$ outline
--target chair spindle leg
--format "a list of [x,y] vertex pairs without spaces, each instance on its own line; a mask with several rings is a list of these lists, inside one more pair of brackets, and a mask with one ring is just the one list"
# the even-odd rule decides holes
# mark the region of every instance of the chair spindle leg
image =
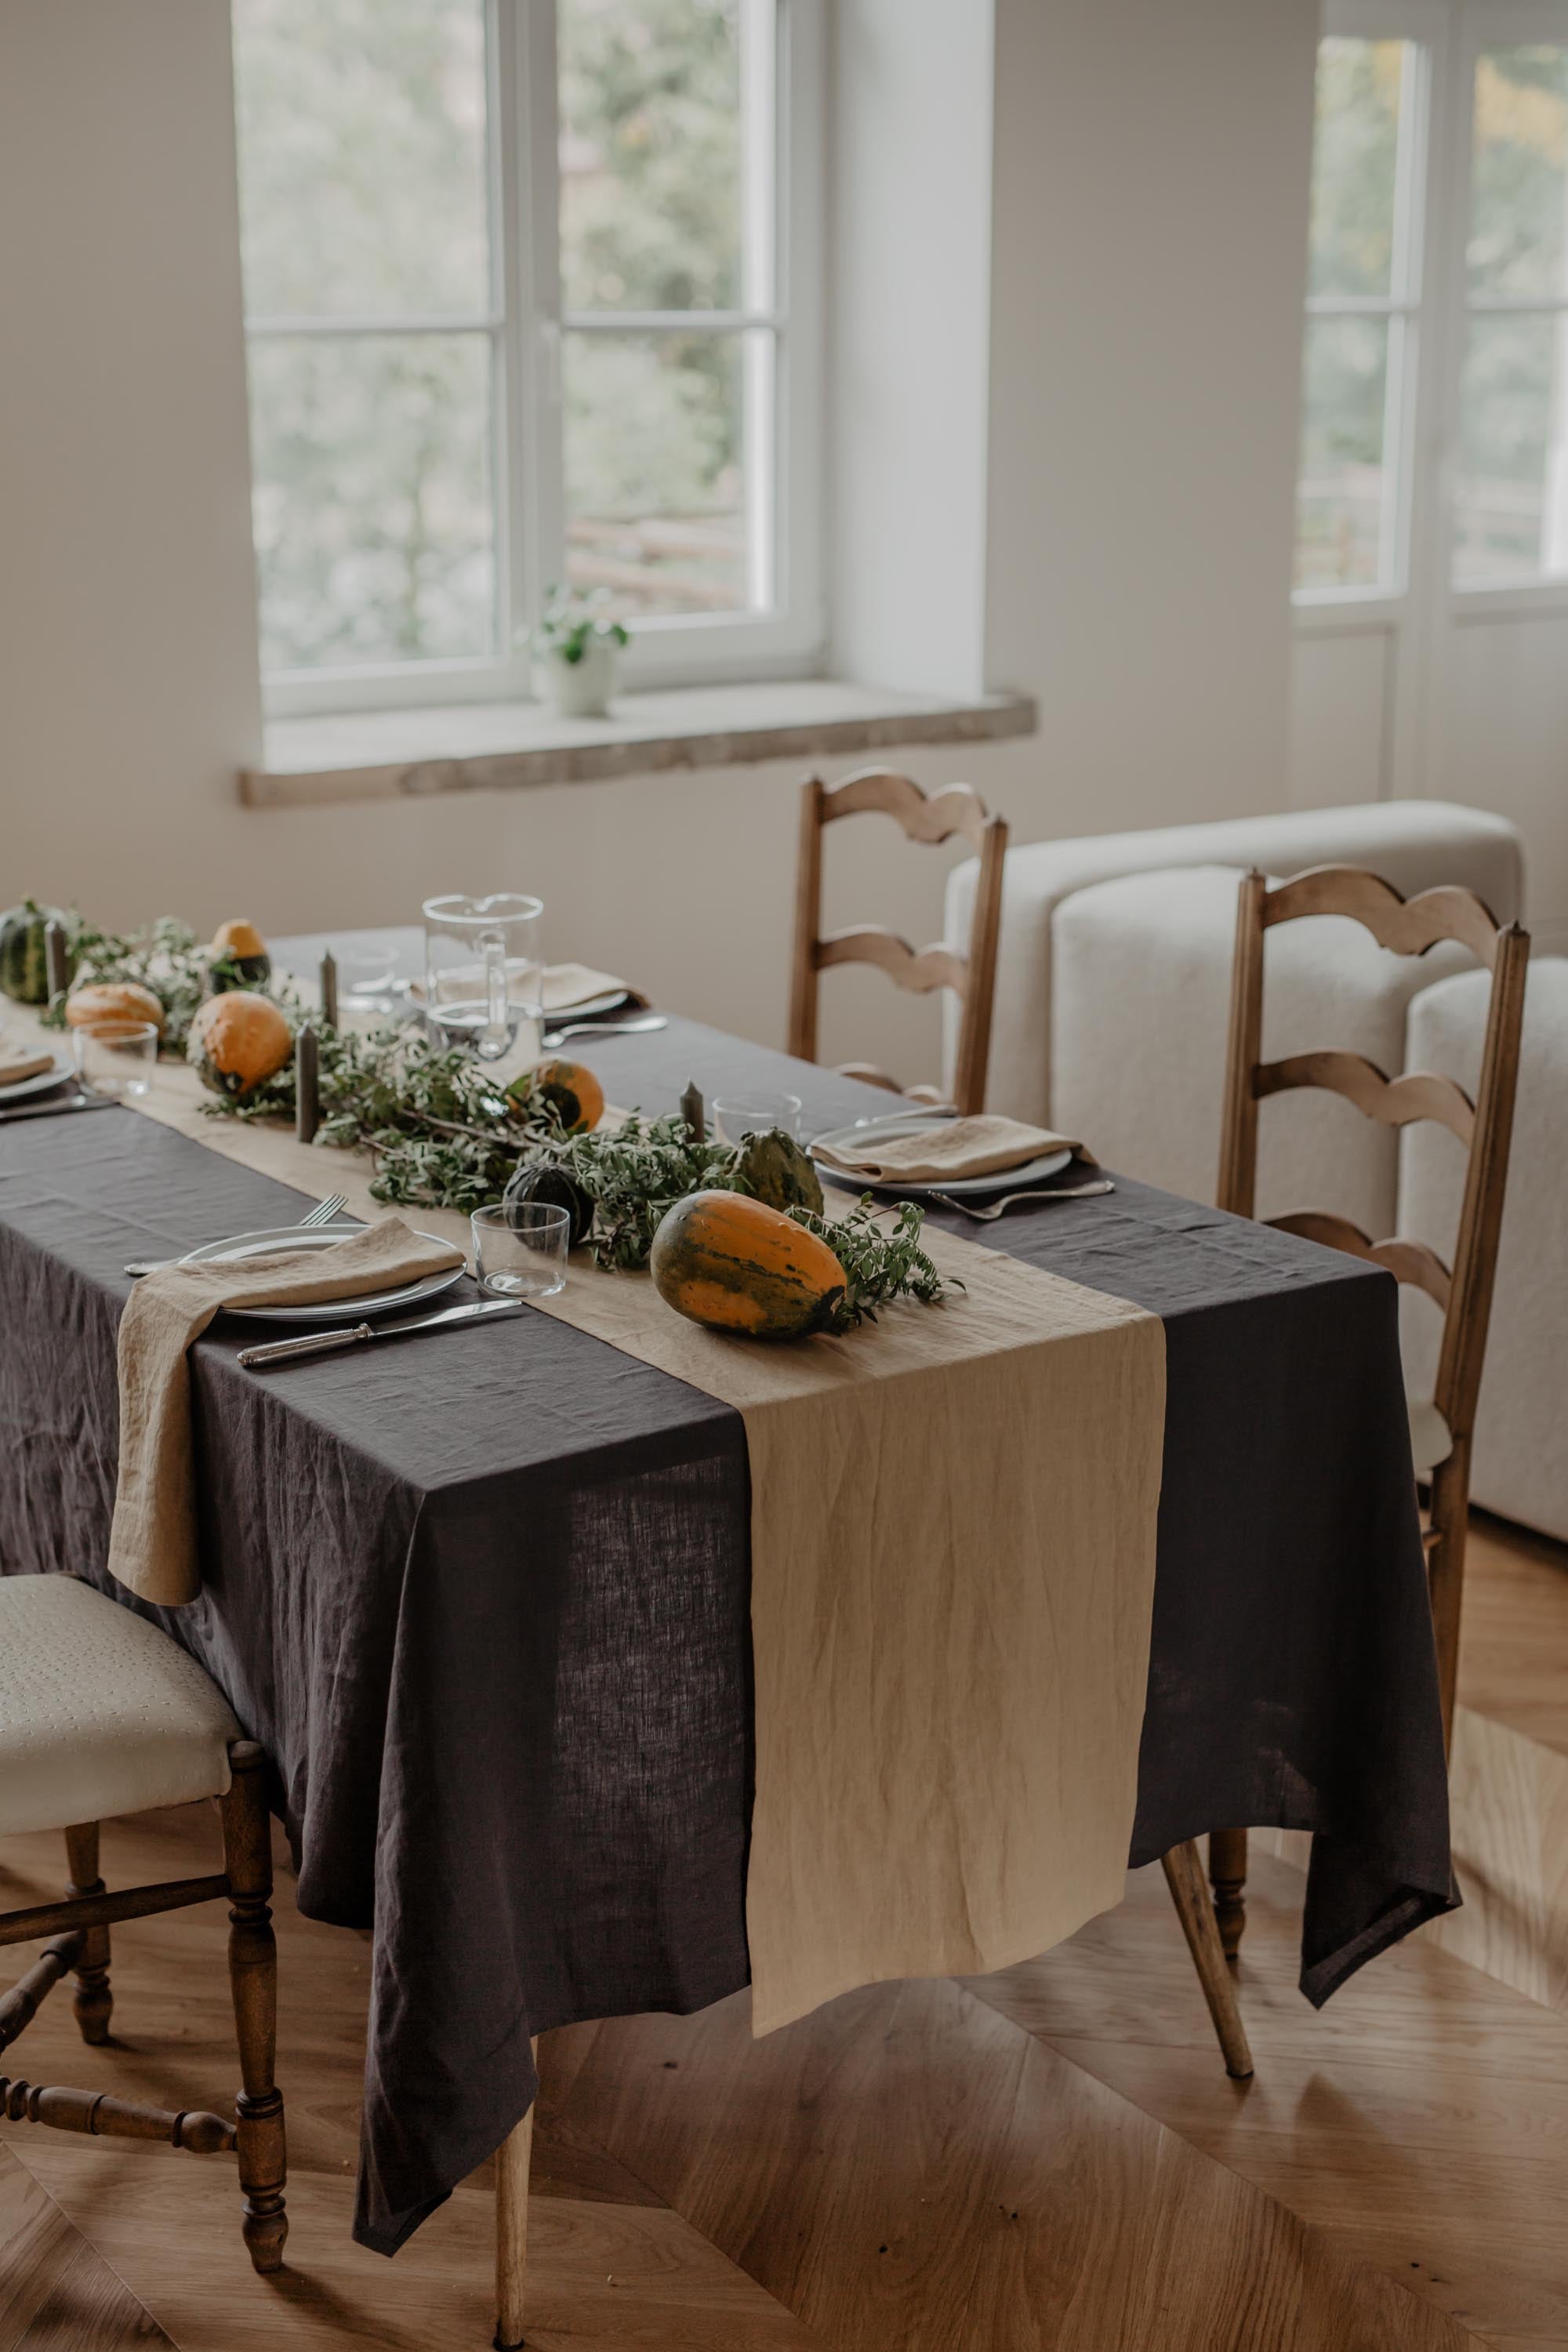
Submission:
[[286,2148],[282,2095],[274,2083],[276,2032],[276,1947],[269,1906],[272,1883],[269,1819],[264,1787],[264,1750],[254,1741],[237,1740],[230,1747],[231,1788],[221,1801],[226,1870],[230,1885],[229,1967],[243,2086],[237,2102],[237,2162],[244,2203],[243,2232],[255,2270],[265,2274],[280,2269],[288,2225],[285,2209]]
[[[499,2352],[513,2352],[525,2342],[523,2331],[527,2262],[528,2200],[536,2101],[496,2151],[496,2289],[497,2320],[493,2342]],[[537,2038],[530,2044],[537,2063]]]
[[1185,1842],[1163,1856],[1163,1868],[1230,2075],[1238,2080],[1249,2079],[1255,2070],[1236,1997],[1235,1985],[1226,1962],[1195,1840]]
[[1245,1890],[1247,1873],[1247,1831],[1244,1828],[1210,1831],[1208,1843],[1209,1874],[1213,1888],[1215,1915],[1225,1956],[1229,1961],[1237,1958],[1246,1923]]
[[[113,2001],[109,1975],[110,1950],[109,1927],[100,1926],[81,1929],[74,1969],[76,1987],[72,2010],[85,2043],[97,2046],[108,2041]],[[95,1822],[70,1827],[64,1832],[70,1878],[67,1895],[73,1899],[105,1893],[99,1864],[100,1825]]]

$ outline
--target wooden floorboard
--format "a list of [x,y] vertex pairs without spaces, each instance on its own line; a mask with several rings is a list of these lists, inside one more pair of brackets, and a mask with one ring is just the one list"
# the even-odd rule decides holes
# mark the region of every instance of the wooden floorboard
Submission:
[[1472,1709],[1568,1757],[1568,1547],[1484,1513],[1473,1513],[1467,1554],[1459,1675],[1459,1697]]

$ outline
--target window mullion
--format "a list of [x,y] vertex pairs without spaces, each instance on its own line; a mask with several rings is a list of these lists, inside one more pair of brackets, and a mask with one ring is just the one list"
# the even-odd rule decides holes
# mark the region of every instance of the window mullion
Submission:
[[558,233],[558,151],[555,0],[497,0],[513,27],[503,130],[513,164],[506,214],[506,260],[512,360],[511,439],[514,460],[510,520],[515,555],[511,568],[514,629],[533,620],[542,607],[547,584],[564,577],[564,551]]

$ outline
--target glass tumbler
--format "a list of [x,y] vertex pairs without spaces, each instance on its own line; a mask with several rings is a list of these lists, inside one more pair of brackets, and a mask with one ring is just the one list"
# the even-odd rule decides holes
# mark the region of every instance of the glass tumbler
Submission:
[[571,1219],[564,1206],[539,1202],[515,1202],[489,1205],[470,1213],[476,1275],[485,1291],[506,1297],[544,1297],[559,1292],[565,1285]]
[[144,1096],[149,1092],[161,1034],[154,1024],[127,1020],[103,1019],[73,1029],[73,1055],[79,1080],[85,1089],[98,1095],[124,1099]]
[[802,1099],[794,1094],[762,1091],[714,1099],[710,1107],[716,1139],[733,1147],[739,1147],[746,1136],[781,1129],[798,1143],[800,1139]]

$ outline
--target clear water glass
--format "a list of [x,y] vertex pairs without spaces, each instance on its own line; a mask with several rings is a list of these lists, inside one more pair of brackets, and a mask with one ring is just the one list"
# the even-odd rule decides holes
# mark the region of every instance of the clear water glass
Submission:
[[76,1027],[73,1033],[73,1055],[79,1080],[83,1087],[94,1094],[123,1099],[138,1097],[149,1093],[161,1034],[153,1023],[106,1019]]
[[713,1099],[710,1108],[715,1136],[720,1141],[737,1148],[747,1135],[781,1129],[798,1143],[801,1134],[802,1099],[794,1094],[750,1090],[743,1095]]
[[506,1297],[544,1297],[559,1292],[565,1285],[570,1235],[570,1216],[565,1207],[538,1201],[497,1203],[473,1212],[470,1217],[476,1274],[485,1291]]
[[511,1051],[521,1034],[525,1055],[539,1053],[542,1028],[542,973],[540,937],[542,901],[522,894],[502,893],[479,898],[452,895],[424,902],[426,967],[424,1011],[445,1045],[468,1046],[480,1060],[499,1060]]
[[345,941],[335,950],[340,1000],[379,1010],[390,1001],[398,959],[395,941],[372,935]]

